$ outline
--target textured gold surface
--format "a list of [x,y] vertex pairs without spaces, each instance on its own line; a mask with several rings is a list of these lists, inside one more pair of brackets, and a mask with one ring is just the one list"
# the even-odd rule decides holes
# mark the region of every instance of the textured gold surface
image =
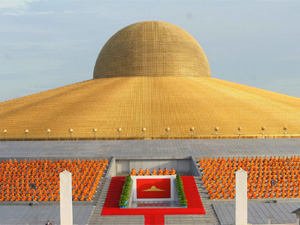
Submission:
[[165,22],[151,21],[134,24],[126,27],[118,32],[110,38],[101,51],[98,57],[94,70],[94,78],[113,77],[136,76],[185,76],[210,77],[210,68],[205,54],[198,42],[188,33],[182,29],[174,25]]
[[94,78],[102,78],[87,81],[0,103],[0,138],[89,138],[162,138],[211,137],[219,136],[223,138],[240,135],[244,137],[256,137],[260,135],[281,136],[285,134],[299,136],[300,132],[300,99],[229,82],[211,78],[208,61],[201,47],[195,39],[181,28],[164,22],[155,22],[151,21],[133,24],[116,33],[105,45],[98,56],[94,71]]
[[[2,130],[7,129],[6,137],[25,137],[24,129],[29,129],[27,137],[47,137],[46,129],[51,128],[50,137],[70,137],[69,128],[73,129],[72,137],[94,137],[93,128],[97,128],[96,137],[119,137],[118,128],[122,128],[119,136],[126,137],[191,137],[190,127],[194,127],[194,136],[202,136],[215,135],[215,127],[219,127],[218,135],[237,135],[239,126],[243,127],[240,133],[254,136],[262,133],[261,126],[265,127],[264,134],[274,134],[282,135],[284,131],[282,127],[286,126],[288,134],[300,134],[300,99],[259,89],[233,83],[213,78],[189,77],[123,77],[107,78],[91,80],[4,102],[0,103],[0,136],[4,137]],[[167,135],[166,127],[170,128]],[[147,128],[143,133],[142,128]]]

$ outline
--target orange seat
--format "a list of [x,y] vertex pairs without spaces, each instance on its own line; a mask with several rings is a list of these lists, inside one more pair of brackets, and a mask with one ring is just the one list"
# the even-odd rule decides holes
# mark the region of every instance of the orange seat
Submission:
[[[2,187],[0,190],[0,201],[30,201],[34,200],[39,201],[59,201],[59,173],[65,170],[72,172],[73,176],[72,182],[74,187],[72,195],[78,192],[89,193],[87,198],[85,193],[84,200],[91,199],[101,178],[103,175],[103,170],[107,168],[108,160],[103,161],[95,160],[53,160],[55,161],[47,160],[29,160],[19,161],[15,160],[0,161],[0,186]],[[84,184],[84,186],[77,185],[79,184]]]
[[[214,190],[220,195],[213,196],[213,198],[228,198],[228,193],[235,189],[232,185],[236,184],[234,174],[240,167],[248,172],[248,198],[271,198],[276,197],[289,198],[298,195],[298,192],[292,191],[290,190],[295,190],[299,185],[300,157],[293,156],[291,157],[278,157],[280,158],[272,157],[269,158],[265,157],[259,157],[251,158],[247,157],[241,158],[212,158],[198,159],[199,167],[203,174],[201,179],[209,195],[212,195]],[[233,196],[229,194],[229,198],[232,198]],[[211,184],[217,184],[217,187]]]

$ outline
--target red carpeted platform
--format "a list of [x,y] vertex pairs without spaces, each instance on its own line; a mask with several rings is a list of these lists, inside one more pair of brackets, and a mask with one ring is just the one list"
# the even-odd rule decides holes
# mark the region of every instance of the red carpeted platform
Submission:
[[195,181],[193,176],[182,176],[183,183],[188,204],[187,208],[135,208],[127,209],[129,208],[121,209],[118,205],[123,185],[125,181],[125,177],[113,177],[111,181],[107,196],[102,210],[101,215],[145,215],[145,224],[164,224],[164,215],[189,214],[206,214],[204,209],[196,186]]

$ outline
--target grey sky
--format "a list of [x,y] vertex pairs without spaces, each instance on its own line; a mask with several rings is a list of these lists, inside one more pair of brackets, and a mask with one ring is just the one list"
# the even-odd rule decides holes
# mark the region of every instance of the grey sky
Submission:
[[158,1],[146,0],[12,0],[0,0],[0,102],[14,98],[62,86],[84,80],[91,79],[95,61],[101,48],[110,37],[121,28],[135,22],[149,20],[159,20],[169,22],[181,27],[193,35],[199,42],[206,52],[212,71],[212,76],[218,78],[290,95],[300,97],[300,2],[286,0],[254,1],[174,0],[164,0]]

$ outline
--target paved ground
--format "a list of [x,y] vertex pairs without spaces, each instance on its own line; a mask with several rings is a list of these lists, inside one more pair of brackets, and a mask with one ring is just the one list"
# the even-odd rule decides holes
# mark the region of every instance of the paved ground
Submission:
[[300,139],[259,139],[203,140],[200,139],[196,140],[191,139],[181,140],[140,140],[104,141],[24,141],[0,142],[0,158],[13,157],[93,157],[97,156],[104,157],[116,156],[121,157],[149,157],[154,156],[159,157],[190,156],[203,157],[207,156],[258,155],[281,155],[300,154]]
[[[255,202],[253,201],[248,203],[248,222],[251,224],[268,224],[268,219],[272,219],[272,223],[277,224],[291,224],[296,222],[296,215],[291,213],[300,207],[300,200],[295,201],[291,201],[272,203]],[[223,202],[219,201],[219,203],[214,203],[213,206],[220,221],[221,225],[229,225],[234,224],[235,212],[235,202],[227,203],[229,202]]]
[[[42,225],[46,224],[48,220],[53,224],[59,224],[60,218],[59,207],[59,203],[54,205],[40,205],[36,206],[22,205],[0,205],[0,225],[14,225],[19,224]],[[94,207],[93,205],[74,205],[73,208],[73,220],[74,224],[83,225],[87,224],[88,219]]]

